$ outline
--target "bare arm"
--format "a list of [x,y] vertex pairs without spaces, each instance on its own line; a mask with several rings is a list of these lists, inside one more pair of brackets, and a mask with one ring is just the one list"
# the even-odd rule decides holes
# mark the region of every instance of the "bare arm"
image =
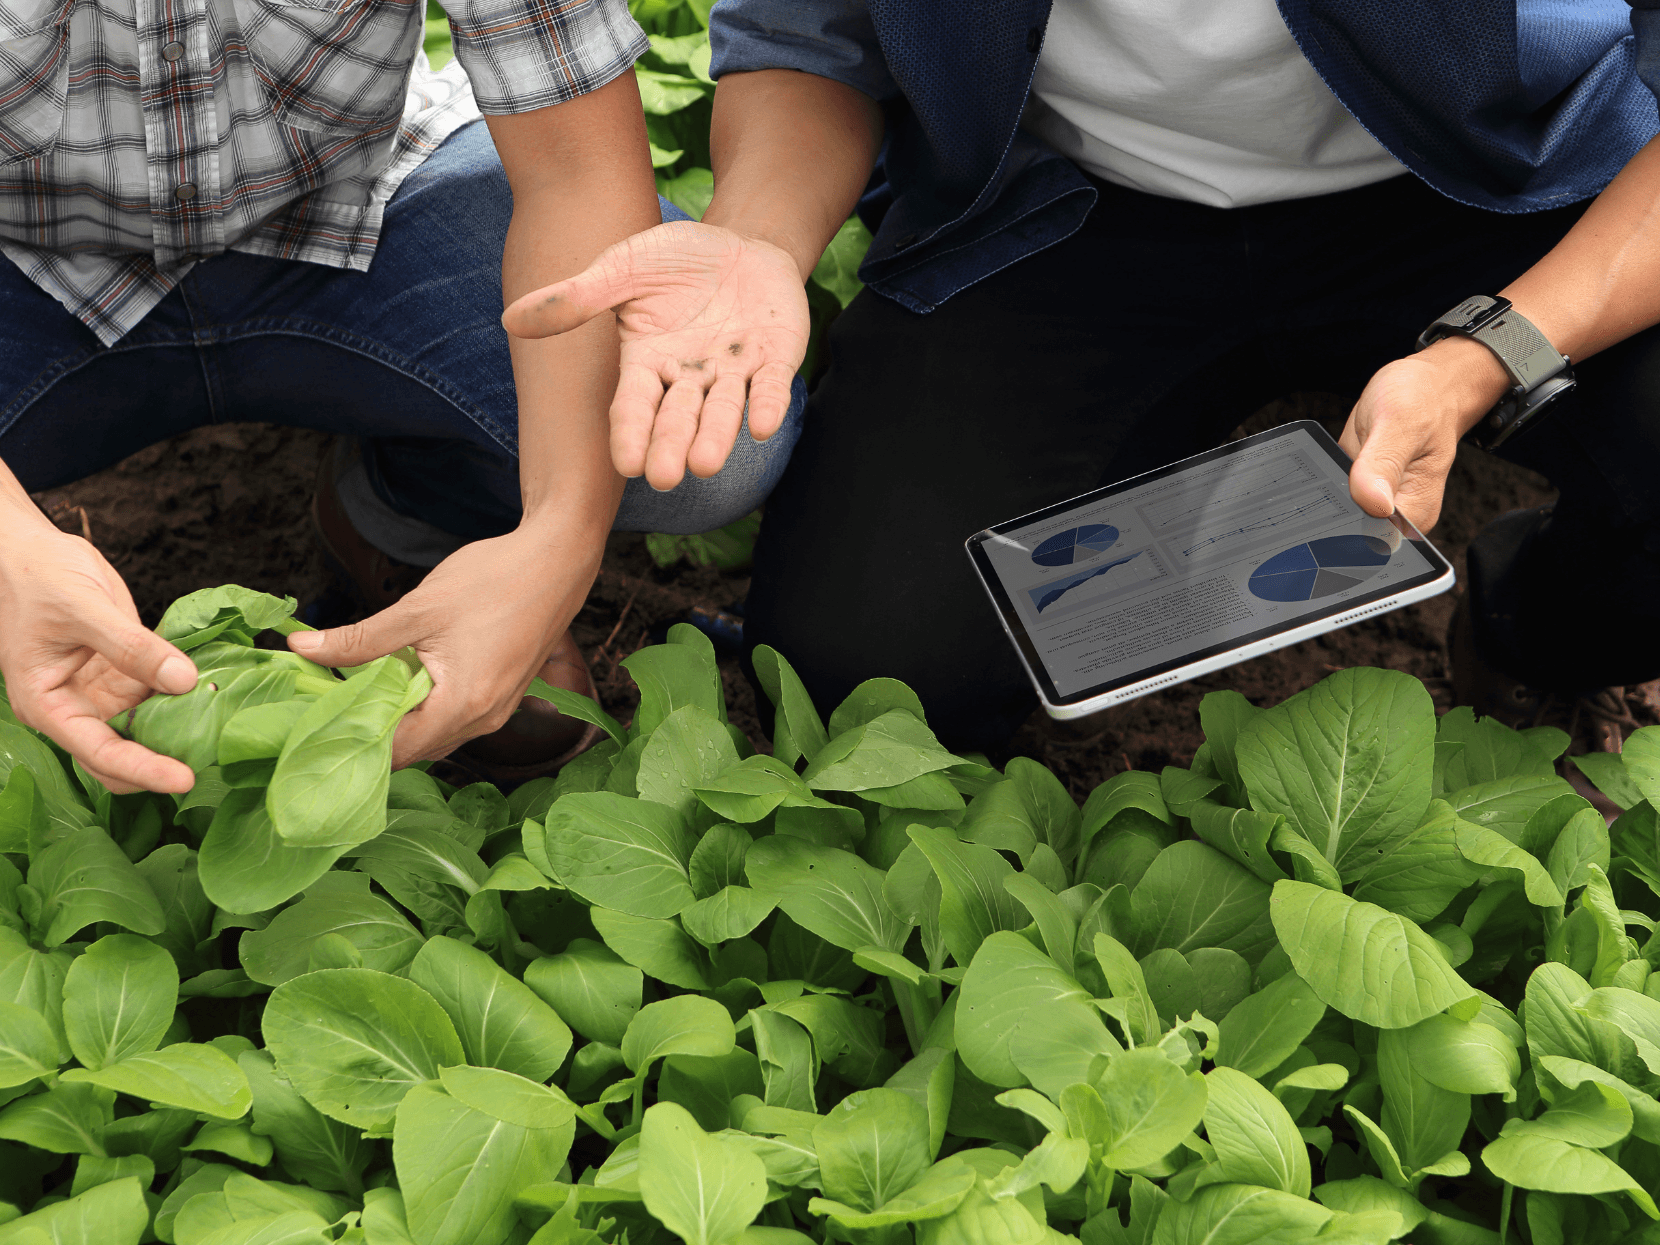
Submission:
[[795,260],[803,281],[811,274],[826,246],[851,213],[868,180],[882,140],[883,120],[879,105],[860,92],[833,80],[791,70],[769,70],[724,75],[715,98],[710,137],[716,192],[703,221],[781,248]]
[[[624,485],[610,463],[606,410],[617,379],[618,341],[612,317],[606,315],[565,336],[544,340],[509,339],[519,410],[520,477],[524,511],[520,527],[505,536],[464,546],[398,604],[354,627],[289,637],[293,647],[329,664],[356,664],[411,643],[435,676],[435,691],[398,727],[394,764],[442,755],[473,736],[496,729],[517,706],[529,681],[579,610],[596,573]],[[503,255],[503,285],[506,301],[580,271],[609,245],[657,223],[659,216],[639,96],[633,73],[625,73],[603,87],[566,103],[528,113],[487,119],[515,199]]]
[[[1576,363],[1660,321],[1660,139],[1654,139],[1635,156],[1548,254],[1500,292]],[[1386,366],[1373,378],[1345,429],[1343,447],[1358,460],[1351,474],[1351,493],[1370,514],[1387,515],[1394,504],[1425,529],[1438,518],[1443,487],[1459,440],[1509,389],[1508,375],[1484,345],[1455,336]]]
[[880,109],[868,96],[829,79],[785,69],[725,75],[717,89],[711,138],[717,191],[703,222],[660,225],[611,248],[581,275],[525,296],[509,308],[503,323],[517,336],[536,338],[568,332],[613,308],[622,327],[622,374],[611,410],[611,453],[618,470],[666,490],[679,482],[687,469],[704,478],[720,471],[739,433],[747,404],[750,434],[763,440],[777,431],[789,407],[791,381],[805,354],[809,313],[802,287],[828,242],[850,213],[869,176],[883,134]]

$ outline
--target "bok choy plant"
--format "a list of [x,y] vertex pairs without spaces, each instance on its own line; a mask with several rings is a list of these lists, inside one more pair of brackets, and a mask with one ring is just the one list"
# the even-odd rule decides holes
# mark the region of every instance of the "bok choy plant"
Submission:
[[226,587],[184,598],[160,626],[204,671],[196,692],[147,700],[117,726],[197,771],[187,796],[111,795],[3,709],[0,716],[0,1244],[669,1245],[1128,1245],[1638,1243],[1660,1241],[1660,943],[1660,727],[1578,765],[1624,812],[1612,826],[1556,772],[1566,736],[1434,711],[1420,683],[1398,672],[1348,669],[1271,709],[1217,691],[1200,708],[1207,740],[1189,767],[1116,775],[1079,806],[1046,768],[1018,757],[1001,770],[943,748],[909,688],[876,678],[823,717],[782,655],[760,648],[755,668],[777,712],[770,757],[729,724],[710,643],[689,626],[625,659],[642,701],[626,728],[581,696],[537,689],[608,736],[561,772],[505,795],[484,783],[455,790],[416,768],[389,773],[390,731],[429,686],[425,671],[398,656],[337,672],[253,644],[263,630],[291,631],[293,602]]

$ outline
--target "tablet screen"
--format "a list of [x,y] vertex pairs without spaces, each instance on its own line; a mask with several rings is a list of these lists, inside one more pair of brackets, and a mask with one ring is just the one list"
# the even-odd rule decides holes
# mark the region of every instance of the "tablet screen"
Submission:
[[1056,704],[1082,699],[1429,582],[1445,573],[1446,564],[1409,525],[1367,516],[1348,496],[1347,458],[1320,426],[1305,421],[1285,426],[979,533],[968,545],[1004,616],[1033,669],[1046,674]]

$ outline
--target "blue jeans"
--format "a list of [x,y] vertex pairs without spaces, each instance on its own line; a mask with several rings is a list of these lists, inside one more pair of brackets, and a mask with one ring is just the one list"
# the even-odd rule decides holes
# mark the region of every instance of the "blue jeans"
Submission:
[[[403,184],[387,206],[379,249],[367,274],[232,252],[204,261],[126,337],[110,348],[9,263],[0,259],[0,457],[30,491],[55,487],[98,471],[155,442],[207,423],[264,422],[312,428],[360,439],[366,485],[344,500],[363,533],[397,558],[377,532],[449,546],[510,531],[520,519],[516,398],[501,315],[501,253],[513,200],[486,126],[476,122],[457,131]],[[763,443],[742,433],[723,471],[707,481],[689,476],[674,490],[657,493],[641,477],[628,482],[615,530],[693,533],[720,527],[753,510],[773,488],[800,433],[806,389],[799,378],[783,429]],[[664,200],[664,219],[686,217]]]

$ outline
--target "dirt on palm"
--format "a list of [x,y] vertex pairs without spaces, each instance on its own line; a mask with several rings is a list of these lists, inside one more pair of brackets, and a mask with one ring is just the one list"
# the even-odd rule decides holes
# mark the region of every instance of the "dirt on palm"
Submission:
[[[145,622],[153,625],[171,600],[190,591],[229,582],[310,601],[325,589],[325,575],[309,523],[310,497],[327,437],[309,431],[250,424],[210,426],[150,447],[102,473],[35,499],[64,530],[87,535],[126,579]],[[1367,664],[1402,670],[1423,679],[1442,711],[1451,706],[1445,635],[1456,597],[1449,593],[1064,726],[1037,714],[1014,739],[1013,751],[1049,765],[1078,796],[1124,768],[1151,769],[1188,761],[1201,741],[1197,704],[1209,689],[1232,686],[1257,704],[1274,704],[1339,669]],[[694,607],[720,609],[745,599],[748,574],[686,565],[658,568],[639,534],[611,536],[600,575],[572,629],[588,656],[608,709],[626,722],[638,698],[619,660],[645,643],[654,628],[683,617]],[[1542,504],[1552,496],[1544,479],[1465,445],[1452,472],[1441,522],[1431,537],[1462,575],[1464,547],[1486,522],[1509,509]],[[1315,417],[1337,432],[1347,408],[1331,395],[1297,395],[1259,411],[1238,435],[1295,419]],[[732,718],[762,750],[766,748],[753,694],[734,659],[721,663]]]

